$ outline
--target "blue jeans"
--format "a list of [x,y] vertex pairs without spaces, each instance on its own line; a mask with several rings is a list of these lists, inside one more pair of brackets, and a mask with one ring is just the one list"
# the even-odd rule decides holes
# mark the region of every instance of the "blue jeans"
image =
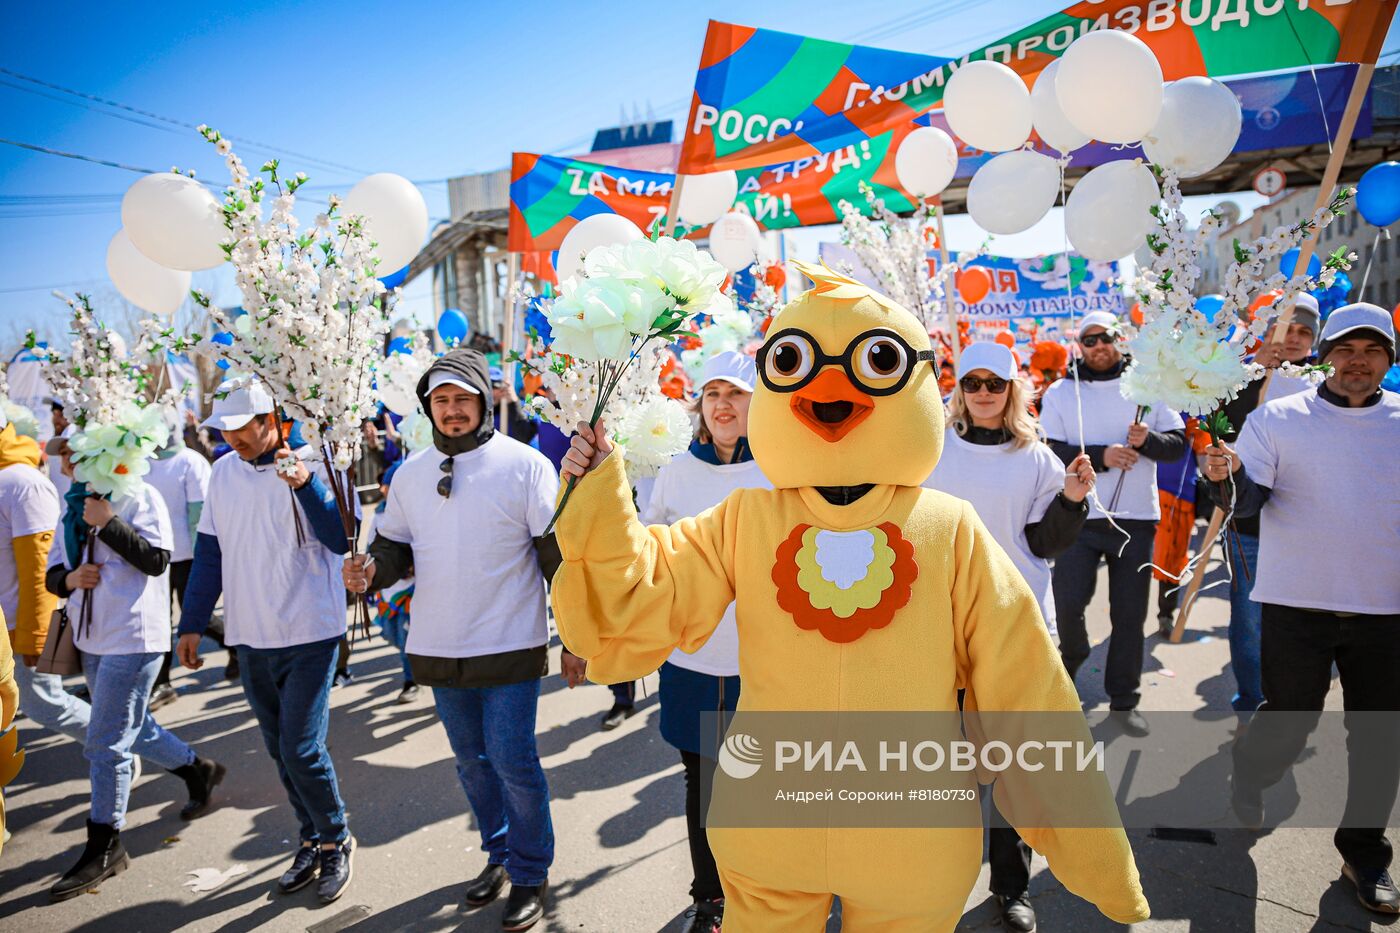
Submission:
[[237,645],[242,684],[267,747],[300,825],[300,838],[303,843],[339,843],[349,838],[345,814],[331,757],[325,745],[329,719],[329,698],[340,642],[339,637],[320,642],[277,649],[257,649]]
[[91,697],[91,716],[86,735],[85,754],[90,763],[91,822],[109,825],[119,830],[124,826],[133,770],[133,753],[168,771],[193,763],[196,754],[189,746],[159,725],[150,715],[148,707],[149,696],[164,657],[163,653],[97,655],[81,652],[83,671]]
[[409,624],[409,617],[398,614],[387,613],[379,615],[377,620],[384,638],[397,649],[400,657],[402,672],[405,683],[413,682],[414,678],[405,650],[407,640]]
[[15,664],[15,677],[20,693],[20,708],[37,724],[85,743],[91,708],[88,703],[69,694],[64,690],[61,675],[40,673],[24,664],[18,657]]
[[1227,542],[1232,572],[1228,633],[1232,671],[1237,683],[1237,692],[1231,703],[1236,713],[1253,714],[1263,703],[1261,672],[1261,625],[1262,605],[1250,598],[1254,578],[1257,574],[1259,542],[1258,536],[1231,533]]
[[554,843],[547,782],[537,754],[535,729],[540,680],[532,679],[504,686],[476,688],[433,688],[435,703],[457,761],[458,774],[482,837],[482,845],[490,864],[504,865],[512,884],[528,886],[544,883],[553,860]]

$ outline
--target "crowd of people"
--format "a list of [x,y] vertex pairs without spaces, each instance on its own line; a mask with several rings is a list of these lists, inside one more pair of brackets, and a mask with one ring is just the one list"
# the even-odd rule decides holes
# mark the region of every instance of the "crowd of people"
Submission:
[[[200,427],[216,438],[208,447],[179,420],[138,493],[108,502],[75,482],[61,405],[53,410],[55,437],[44,450],[6,424],[0,442],[0,605],[8,623],[21,711],[35,723],[83,742],[92,789],[85,846],[50,892],[56,901],[93,889],[129,865],[121,840],[130,789],[144,762],[180,776],[188,798],[179,815],[189,821],[208,813],[228,770],[159,724],[152,712],[175,700],[171,664],[201,668],[203,638],[215,637],[245,694],[298,825],[297,844],[276,889],[286,895],[314,884],[320,902],[336,901],[352,882],[356,846],[328,744],[334,683],[345,678],[347,599],[372,599],[382,633],[402,655],[402,703],[429,688],[482,842],[483,863],[462,894],[469,908],[489,904],[509,888],[502,929],[527,930],[544,916],[555,846],[547,775],[535,744],[536,711],[551,637],[548,590],[565,556],[549,527],[563,475],[579,479],[606,455],[588,430],[572,441],[525,416],[501,373],[476,349],[455,349],[431,364],[417,390],[432,425],[432,447],[386,466],[367,553],[353,556],[327,473],[260,383],[246,376],[226,383]],[[939,463],[922,485],[967,501],[1028,586],[1071,680],[1091,654],[1086,614],[1106,562],[1110,629],[1103,681],[1113,719],[1131,736],[1150,732],[1139,708],[1155,554],[1167,529],[1158,477],[1174,467],[1234,517],[1229,637],[1240,729],[1231,800],[1246,827],[1264,825],[1262,793],[1296,760],[1307,734],[1272,735],[1261,710],[1321,712],[1336,665],[1347,710],[1400,711],[1400,470],[1400,397],[1379,387],[1397,355],[1392,315],[1372,305],[1352,304],[1322,318],[1305,295],[1280,341],[1269,331],[1255,358],[1267,367],[1316,359],[1334,370],[1320,387],[1281,374],[1249,386],[1225,408],[1233,429],[1218,443],[1192,443],[1197,427],[1167,407],[1138,408],[1118,390],[1128,360],[1122,324],[1102,311],[1078,321],[1070,372],[1038,393],[1013,350],[992,341],[966,347],[957,364]],[[732,603],[702,644],[649,644],[660,665],[660,730],[683,764],[691,871],[689,930],[719,930],[727,897],[705,827],[701,782],[715,766],[715,737],[702,734],[704,712],[736,710],[741,696],[738,629]],[[646,524],[669,525],[706,513],[736,491],[772,488],[750,446],[749,406],[758,384],[783,367],[780,348],[761,367],[740,352],[716,353],[693,384],[694,443],[636,492],[636,510]],[[988,847],[992,888],[1008,930],[1036,928],[1029,888],[1032,847],[993,808]],[[1361,829],[1345,818],[1335,840],[1361,904],[1380,913],[1400,913],[1384,827]],[[631,678],[613,686],[616,702],[600,725],[614,729],[636,708]],[[561,673],[571,687],[583,683],[592,665],[565,640]],[[1400,774],[1400,742],[1349,751]],[[64,689],[63,642],[79,655],[85,693]],[[821,487],[832,507],[860,499],[863,489]]]

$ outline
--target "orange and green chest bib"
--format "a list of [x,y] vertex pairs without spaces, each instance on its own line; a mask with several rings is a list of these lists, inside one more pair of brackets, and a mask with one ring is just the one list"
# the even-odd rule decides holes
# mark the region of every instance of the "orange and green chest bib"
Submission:
[[816,631],[833,643],[853,642],[869,631],[886,627],[899,609],[908,604],[918,572],[913,547],[894,523],[887,522],[867,528],[849,531],[829,531],[807,523],[797,524],[778,548],[772,573],[780,608],[789,613],[800,630]]

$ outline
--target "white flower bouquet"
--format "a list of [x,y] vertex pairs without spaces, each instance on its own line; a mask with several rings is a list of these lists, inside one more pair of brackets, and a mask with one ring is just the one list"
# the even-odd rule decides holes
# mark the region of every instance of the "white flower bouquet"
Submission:
[[[659,360],[652,342],[670,343],[682,336],[695,336],[687,329],[694,317],[721,302],[726,270],[691,241],[662,237],[596,248],[585,256],[582,275],[563,282],[558,297],[544,310],[553,334],[549,357],[527,361],[546,377],[546,388],[553,389],[555,406],[543,413],[563,430],[572,431],[580,420],[595,426],[606,413],[624,379],[642,360],[643,386],[654,387],[659,400]],[[673,415],[659,415],[660,407],[647,408],[654,417],[631,433],[632,443],[647,447],[646,459],[655,461],[663,450],[682,451],[690,437],[676,449],[678,437],[668,429],[679,423]],[[550,526],[557,520],[575,485],[570,481]],[[634,394],[630,407],[640,409]],[[614,428],[620,428],[622,419],[614,419]],[[554,419],[575,418],[562,424]]]
[[[1155,256],[1151,271],[1145,275],[1149,289],[1139,296],[1144,322],[1128,345],[1132,360],[1120,383],[1124,396],[1143,406],[1162,404],[1188,414],[1206,416],[1216,412],[1249,382],[1264,375],[1263,366],[1245,360],[1250,338],[1260,338],[1268,326],[1271,308],[1291,306],[1301,292],[1329,286],[1338,271],[1348,268],[1355,257],[1343,247],[1326,259],[1316,280],[1301,272],[1290,278],[1280,273],[1265,276],[1266,265],[1341,214],[1355,190],[1343,188],[1326,209],[1292,227],[1281,227],[1247,245],[1234,241],[1234,261],[1226,270],[1223,305],[1211,317],[1198,310],[1193,292],[1201,271],[1197,261],[1219,229],[1219,218],[1208,213],[1194,232],[1187,228],[1178,180],[1172,171],[1162,172],[1164,205],[1152,208],[1162,233],[1148,236],[1148,244]],[[1326,367],[1285,365],[1280,371],[1318,381],[1325,375]],[[1278,294],[1246,327],[1244,322],[1253,299],[1267,291]],[[1218,418],[1209,419],[1208,428],[1218,424]]]
[[[45,378],[78,430],[68,442],[73,456],[75,479],[86,484],[95,495],[118,499],[130,494],[142,481],[149,469],[148,459],[168,441],[169,431],[161,409],[184,392],[171,386],[164,397],[153,399],[148,389],[149,372],[144,365],[121,357],[119,341],[96,319],[87,296],[79,294],[76,299],[65,298],[72,312],[72,345],[68,358],[52,348],[38,346],[32,331],[26,345],[41,361]],[[145,344],[138,345],[138,359]]]
[[[347,469],[357,458],[362,437],[360,422],[375,413],[377,401],[373,388],[374,367],[390,325],[382,297],[386,291],[377,277],[374,243],[361,216],[342,216],[339,197],[331,195],[328,210],[318,215],[311,229],[302,230],[294,212],[297,191],[308,179],[302,172],[284,180],[275,159],[262,164],[258,178],[252,175],[219,132],[202,126],[201,134],[223,154],[232,178],[224,198],[223,215],[230,236],[222,245],[234,270],[245,313],[234,322],[203,293],[192,293],[220,329],[234,334],[233,343],[208,347],[238,370],[259,375],[288,416],[300,421],[310,446],[319,447],[337,472]],[[337,482],[337,496],[349,508],[351,491]],[[264,220],[264,207],[270,200],[271,214]]]

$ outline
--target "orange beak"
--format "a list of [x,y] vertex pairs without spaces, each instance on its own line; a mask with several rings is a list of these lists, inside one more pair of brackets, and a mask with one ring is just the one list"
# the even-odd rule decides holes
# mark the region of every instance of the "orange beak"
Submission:
[[822,439],[832,443],[839,442],[874,411],[874,399],[857,389],[839,368],[826,368],[810,383],[792,395],[791,407],[795,415]]

